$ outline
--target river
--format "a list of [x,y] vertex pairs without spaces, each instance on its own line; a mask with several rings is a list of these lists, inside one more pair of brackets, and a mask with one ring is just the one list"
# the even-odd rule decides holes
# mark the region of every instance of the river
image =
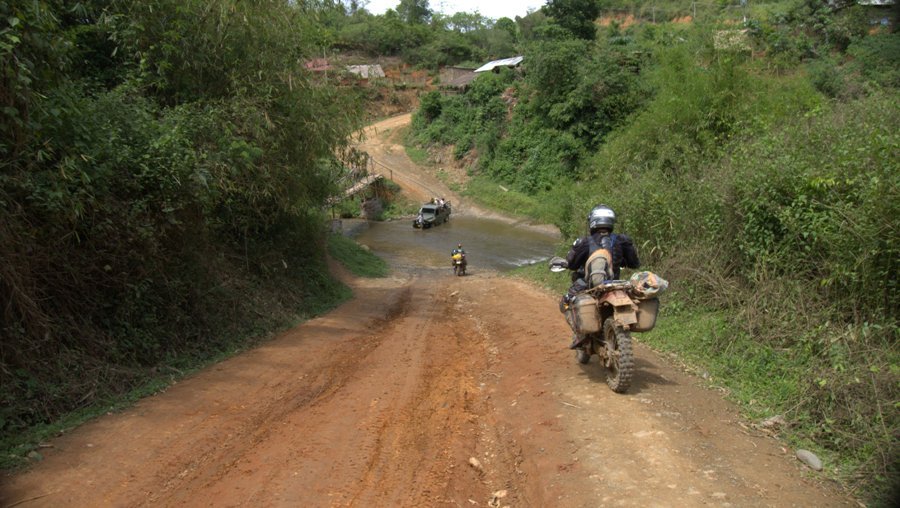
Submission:
[[470,216],[452,216],[448,222],[425,230],[412,228],[412,218],[381,222],[357,220],[344,220],[343,225],[348,234],[386,260],[392,267],[402,269],[449,268],[450,251],[460,242],[467,254],[470,275],[480,270],[505,271],[519,267],[546,261],[556,252],[562,242],[557,235],[528,226],[490,218],[478,218]]

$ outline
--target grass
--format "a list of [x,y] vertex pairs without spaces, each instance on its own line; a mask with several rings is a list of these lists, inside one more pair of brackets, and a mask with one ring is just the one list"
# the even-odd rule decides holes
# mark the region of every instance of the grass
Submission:
[[566,208],[560,204],[561,197],[566,195],[566,185],[561,182],[559,187],[555,188],[552,192],[531,196],[507,187],[482,175],[471,179],[462,194],[483,206],[516,216],[526,217],[539,222],[549,224],[558,224],[561,210]]
[[[404,145],[406,154],[412,162],[420,166],[432,167],[432,165],[427,152],[425,149],[412,145],[407,142]],[[405,135],[403,139],[408,139]]]
[[451,181],[449,173],[444,168],[438,168],[436,164],[432,161],[427,150],[417,145],[410,134],[408,126],[402,136],[405,152],[412,162],[421,167],[430,169],[438,179],[454,192],[459,192],[463,190],[460,184]]
[[389,273],[389,268],[385,261],[369,251],[363,248],[352,239],[337,234],[333,234],[328,236],[328,251],[331,256],[342,264],[355,275],[363,277],[373,278],[384,277]]
[[508,272],[509,275],[527,280],[541,287],[556,293],[562,294],[567,290],[571,283],[570,276],[570,272],[556,273],[550,271],[547,264],[539,263],[538,264],[528,265],[516,268]]
[[734,329],[724,312],[697,310],[666,313],[664,300],[658,328],[640,336],[641,341],[660,351],[677,355],[710,382],[728,389],[731,398],[743,406],[747,415],[752,418],[767,417],[782,413],[799,394],[797,359],[790,355],[776,350],[750,338]]

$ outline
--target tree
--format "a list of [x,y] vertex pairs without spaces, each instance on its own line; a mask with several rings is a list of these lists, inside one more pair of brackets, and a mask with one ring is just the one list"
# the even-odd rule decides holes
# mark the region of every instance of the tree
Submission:
[[496,30],[504,31],[508,33],[513,41],[518,40],[518,29],[516,23],[511,19],[507,17],[502,17],[496,21],[493,28]]
[[519,38],[523,41],[527,41],[535,39],[540,29],[550,23],[548,16],[544,12],[543,10],[539,10],[530,13],[523,17],[516,16],[515,21],[518,28]]
[[594,40],[596,36],[594,21],[600,13],[599,3],[595,0],[548,0],[545,9],[550,16],[555,19],[558,24],[579,38],[587,40]]
[[432,12],[429,6],[428,0],[400,0],[396,10],[403,20],[410,24],[426,24],[430,19]]
[[[316,52],[320,23],[300,2],[224,0],[48,0],[0,2],[0,308],[0,432],[7,436],[145,383],[160,364],[221,352],[223,335],[236,339],[254,314],[258,291],[274,291],[297,310],[329,289],[322,251],[322,205],[337,189],[334,155],[346,147],[361,111],[342,90],[315,78],[297,63]],[[336,0],[321,0],[323,8],[337,6]]]

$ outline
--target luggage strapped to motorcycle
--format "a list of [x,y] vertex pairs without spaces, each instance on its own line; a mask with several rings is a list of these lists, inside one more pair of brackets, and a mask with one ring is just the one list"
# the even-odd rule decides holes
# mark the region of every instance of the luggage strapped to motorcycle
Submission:
[[[604,237],[609,238],[608,247],[603,246],[603,237],[599,243],[594,235],[590,235],[588,241],[588,257],[583,268],[585,280],[589,283],[590,286],[595,287],[601,283],[615,276],[616,271],[613,251],[618,236],[614,234],[609,234]],[[602,280],[595,282],[595,273],[597,269],[593,264],[598,260],[604,260]]]
[[632,282],[625,280],[610,280],[588,289],[578,294],[600,294],[611,291],[618,290],[623,290],[628,291],[632,289]]

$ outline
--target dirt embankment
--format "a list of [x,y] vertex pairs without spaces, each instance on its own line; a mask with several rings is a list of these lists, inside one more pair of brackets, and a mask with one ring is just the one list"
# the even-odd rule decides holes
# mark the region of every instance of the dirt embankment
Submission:
[[636,346],[637,370],[631,390],[623,396],[609,391],[596,364],[578,365],[567,348],[568,330],[557,310],[555,297],[523,282],[475,270],[467,277],[398,274],[378,281],[349,279],[356,297],[333,312],[285,332],[263,346],[212,367],[119,414],[110,414],[53,441],[43,460],[23,474],[2,478],[0,506],[359,506],[510,506],[514,507],[659,506],[855,506],[854,502],[804,469],[780,443],[753,430],[719,394],[672,367],[646,347]]

